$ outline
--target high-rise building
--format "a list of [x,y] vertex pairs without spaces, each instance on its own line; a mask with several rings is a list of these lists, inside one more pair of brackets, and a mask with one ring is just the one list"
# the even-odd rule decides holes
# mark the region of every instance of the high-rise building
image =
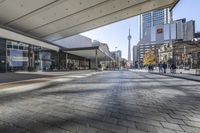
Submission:
[[131,38],[132,38],[130,34],[130,27],[129,29],[128,42],[128,63],[131,64]]
[[[180,20],[172,21],[171,25],[169,24],[159,25],[151,27],[146,30],[146,35],[138,42],[137,47],[137,57],[139,61],[143,61],[145,53],[152,49],[159,49],[160,45],[167,44],[171,43],[170,42],[170,34],[171,36],[171,40],[172,38],[173,42],[178,41],[176,40],[190,41],[194,38],[195,32],[195,23],[193,20],[187,21],[185,20],[187,19],[178,19]],[[171,35],[170,32],[170,30],[171,31]],[[170,29],[171,26],[171,30]]]
[[142,14],[139,17],[139,27],[140,41],[145,35],[145,33],[148,28],[159,25],[163,25],[169,23],[170,21],[170,13],[169,8],[165,8],[167,9],[156,10]]
[[137,45],[134,45],[133,48],[133,66],[134,68],[138,68],[138,52]]
[[121,58],[122,58],[122,52],[123,51],[119,50],[117,52],[118,57]]

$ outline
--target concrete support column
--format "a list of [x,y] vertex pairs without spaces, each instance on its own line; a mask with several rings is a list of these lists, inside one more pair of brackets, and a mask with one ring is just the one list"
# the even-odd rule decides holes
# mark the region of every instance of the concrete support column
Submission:
[[68,53],[66,51],[66,70],[68,70]]
[[7,58],[8,54],[6,40],[5,43],[5,72],[9,71],[8,70],[8,64],[7,66],[8,63],[8,59]]
[[31,47],[30,49],[31,46],[29,44],[28,49],[28,71],[31,71],[31,56],[30,58],[31,54]]
[[60,65],[61,65],[60,61],[60,57],[61,51],[59,51],[58,54],[58,70],[60,70]]
[[42,60],[43,56],[43,52],[40,51],[40,68],[42,72],[43,70],[43,58]]
[[82,61],[80,59],[78,60],[79,66],[78,70],[80,70],[81,64],[80,62]]
[[85,71],[86,69],[86,61],[87,63],[86,58],[84,58],[84,65],[83,63],[84,67]]
[[105,56],[105,63],[106,61],[105,66],[107,69],[107,56]]
[[112,70],[113,68],[113,60],[110,60],[111,68]]
[[98,70],[98,56],[97,58],[98,53],[96,52],[98,52],[96,48],[95,55],[95,59],[96,65],[95,63],[96,71]]
[[89,69],[91,69],[91,60],[89,60]]

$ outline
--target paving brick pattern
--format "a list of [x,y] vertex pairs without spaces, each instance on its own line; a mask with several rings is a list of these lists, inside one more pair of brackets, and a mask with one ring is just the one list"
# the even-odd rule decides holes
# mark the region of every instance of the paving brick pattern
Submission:
[[89,77],[74,80],[67,82],[56,82],[52,85],[46,87],[38,88],[21,92],[10,93],[0,96],[0,133],[185,133],[200,133],[200,83],[198,82],[190,81],[146,73],[138,72],[122,71],[109,72]]

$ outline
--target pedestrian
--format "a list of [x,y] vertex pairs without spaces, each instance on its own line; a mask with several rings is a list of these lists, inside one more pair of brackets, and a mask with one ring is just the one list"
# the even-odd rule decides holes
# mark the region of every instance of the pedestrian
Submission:
[[148,72],[152,71],[151,70],[151,67],[152,66],[148,65]]
[[161,61],[158,65],[159,69],[159,73],[163,73],[163,65]]
[[176,65],[173,63],[170,68],[171,69],[171,73],[175,74],[176,72]]
[[152,66],[151,64],[151,70],[153,73],[154,68],[153,64]]
[[164,73],[166,73],[167,65],[164,61],[163,65]]

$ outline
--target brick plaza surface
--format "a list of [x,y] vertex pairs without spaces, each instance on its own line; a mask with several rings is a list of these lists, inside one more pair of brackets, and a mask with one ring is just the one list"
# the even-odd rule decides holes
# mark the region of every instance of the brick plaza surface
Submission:
[[200,83],[198,82],[191,81],[147,73],[141,72],[119,71],[108,72],[74,80],[67,82],[58,81],[48,86],[20,92],[0,94],[0,133],[82,133],[148,133],[181,133],[185,132],[190,133],[200,133]]

